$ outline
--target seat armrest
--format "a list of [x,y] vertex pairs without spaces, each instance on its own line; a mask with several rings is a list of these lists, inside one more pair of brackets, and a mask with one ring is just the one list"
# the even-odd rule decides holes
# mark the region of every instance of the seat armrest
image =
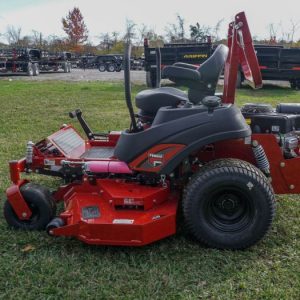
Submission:
[[198,68],[197,66],[190,64],[178,62],[179,63],[174,63],[173,66],[176,66],[188,69],[195,70]]
[[191,81],[196,82],[200,81],[201,77],[199,72],[195,70],[185,68],[177,66],[166,66],[163,70],[163,75],[172,81],[176,82],[179,81],[181,82],[186,81]]

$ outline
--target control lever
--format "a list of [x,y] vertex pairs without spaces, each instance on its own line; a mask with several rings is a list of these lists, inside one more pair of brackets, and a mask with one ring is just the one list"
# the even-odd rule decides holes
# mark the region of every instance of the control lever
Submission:
[[95,139],[94,134],[83,117],[82,115],[82,111],[79,109],[74,110],[76,111],[69,112],[69,117],[73,119],[73,118],[77,118],[82,128],[87,136],[89,140],[93,140]]

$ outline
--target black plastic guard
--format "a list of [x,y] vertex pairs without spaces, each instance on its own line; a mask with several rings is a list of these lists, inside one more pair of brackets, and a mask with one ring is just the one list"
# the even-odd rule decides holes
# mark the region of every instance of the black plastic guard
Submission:
[[[233,105],[224,105],[215,109],[213,112],[209,113],[208,110],[199,110],[199,105],[188,110],[196,110],[196,114],[190,114],[168,121],[159,123],[144,131],[135,133],[122,132],[115,149],[114,156],[120,160],[128,163],[132,161],[155,145],[162,144],[182,144],[187,146],[165,165],[162,169],[160,173],[167,174],[173,171],[180,163],[184,159],[192,152],[201,148],[207,144],[229,139],[237,139],[246,137],[251,135],[251,131],[239,109]],[[156,119],[161,114],[159,110]],[[160,110],[165,110],[165,107]],[[157,123],[154,120],[153,124]]]

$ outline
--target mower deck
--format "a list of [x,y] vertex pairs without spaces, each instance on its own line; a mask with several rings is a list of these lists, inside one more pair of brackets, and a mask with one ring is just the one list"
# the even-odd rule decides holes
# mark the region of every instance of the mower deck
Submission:
[[121,245],[140,246],[148,244],[168,236],[173,235],[176,231],[176,215],[178,204],[178,198],[177,194],[171,194],[168,187],[155,187],[143,186],[120,180],[101,179],[90,183],[87,177],[83,185],[73,185],[68,192],[65,191],[64,201],[65,205],[65,211],[59,216],[65,221],[65,226],[53,229],[51,233],[56,236],[72,236],[90,244]]

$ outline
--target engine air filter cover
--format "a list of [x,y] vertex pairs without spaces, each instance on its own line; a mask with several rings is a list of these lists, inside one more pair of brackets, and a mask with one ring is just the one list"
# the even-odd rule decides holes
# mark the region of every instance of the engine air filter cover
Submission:
[[269,113],[273,113],[274,111],[273,107],[269,104],[257,103],[248,103],[243,106],[242,105],[241,112],[244,114],[250,114],[265,113],[263,114]]

